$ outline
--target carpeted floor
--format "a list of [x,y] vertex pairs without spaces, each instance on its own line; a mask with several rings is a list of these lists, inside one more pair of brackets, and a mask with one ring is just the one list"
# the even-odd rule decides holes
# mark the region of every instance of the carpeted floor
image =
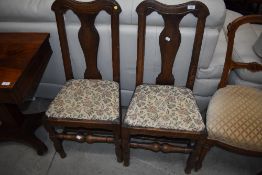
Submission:
[[[62,159],[60,157],[55,151],[51,142],[49,139],[47,133],[41,126],[36,132],[37,136],[48,146],[48,153],[43,156],[38,156],[34,150],[24,145],[10,142],[4,142],[0,143],[0,174],[3,175],[80,175],[151,175],[180,175],[184,174],[184,169],[187,157],[187,154],[180,154],[172,153],[168,154],[151,152],[151,151],[131,149],[131,158],[129,167],[125,167],[121,164],[117,163],[114,151],[114,146],[109,144],[90,144],[65,141],[64,146],[67,156],[66,158]],[[257,172],[262,170],[262,158],[258,158],[243,156],[227,152],[218,148],[213,148],[209,153],[204,161],[202,169],[196,173],[194,171],[190,174],[203,175],[255,175]],[[37,99],[37,100],[24,106],[26,114],[27,113],[42,111],[46,109],[50,101],[43,99]]]

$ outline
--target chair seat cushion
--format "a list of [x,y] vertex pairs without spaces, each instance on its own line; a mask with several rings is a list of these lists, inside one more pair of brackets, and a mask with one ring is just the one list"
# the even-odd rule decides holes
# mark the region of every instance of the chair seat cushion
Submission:
[[254,88],[242,86],[232,86],[232,85],[218,90],[214,95],[210,102],[207,113],[207,121],[206,125],[208,133],[208,138],[219,141],[226,144],[247,150],[258,151],[262,151],[262,91]]
[[119,117],[119,87],[118,83],[112,81],[102,80],[94,80],[81,79],[77,80],[71,80],[67,82],[58,94],[50,105],[46,113],[47,116],[52,118],[75,119],[97,120],[114,121],[118,121]]
[[152,128],[171,129],[187,131],[202,131],[205,127],[200,113],[193,95],[191,90],[186,88],[181,88],[172,86],[160,85],[139,85],[136,89],[125,118],[124,123],[129,126],[142,127]]

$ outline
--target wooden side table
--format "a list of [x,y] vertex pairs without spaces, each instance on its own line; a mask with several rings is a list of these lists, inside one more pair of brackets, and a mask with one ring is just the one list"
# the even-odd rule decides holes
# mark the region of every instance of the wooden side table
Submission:
[[47,151],[47,147],[34,135],[34,132],[41,123],[42,113],[25,115],[19,110],[18,105],[22,103],[27,96],[33,95],[36,89],[51,56],[52,52],[49,42],[49,34],[45,33],[0,33],[0,141],[16,141],[28,145],[35,149],[40,156]]

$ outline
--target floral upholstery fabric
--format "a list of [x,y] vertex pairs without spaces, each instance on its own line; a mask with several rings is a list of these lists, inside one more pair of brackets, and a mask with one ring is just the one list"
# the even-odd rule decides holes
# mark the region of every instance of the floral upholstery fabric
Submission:
[[144,127],[181,130],[188,131],[202,131],[205,127],[201,116],[195,100],[191,90],[186,88],[181,88],[172,86],[156,85],[139,85],[136,89],[125,118],[124,123],[129,126]]
[[227,87],[219,89],[214,95],[210,102],[210,104],[207,113],[207,121],[206,125],[208,133],[208,138],[213,140],[217,140],[223,143],[240,148],[248,150],[258,151],[262,152],[262,91],[253,88],[241,86],[227,86]]
[[68,81],[50,105],[46,113],[47,116],[53,118],[63,118],[78,119],[97,120],[114,121],[118,121],[119,117],[119,87],[118,83],[112,81],[102,80],[93,80],[82,79],[78,80],[72,80]]

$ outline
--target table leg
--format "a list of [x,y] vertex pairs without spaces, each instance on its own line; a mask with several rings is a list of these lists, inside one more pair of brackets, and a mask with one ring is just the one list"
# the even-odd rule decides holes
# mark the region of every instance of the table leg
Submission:
[[22,143],[31,147],[36,150],[38,155],[43,155],[46,151],[47,153],[47,148],[45,144],[36,137],[34,133],[35,131],[41,124],[43,113],[29,114],[22,114],[17,106],[13,104],[0,104],[0,118],[1,122],[0,129],[0,141],[13,141],[17,142]]

